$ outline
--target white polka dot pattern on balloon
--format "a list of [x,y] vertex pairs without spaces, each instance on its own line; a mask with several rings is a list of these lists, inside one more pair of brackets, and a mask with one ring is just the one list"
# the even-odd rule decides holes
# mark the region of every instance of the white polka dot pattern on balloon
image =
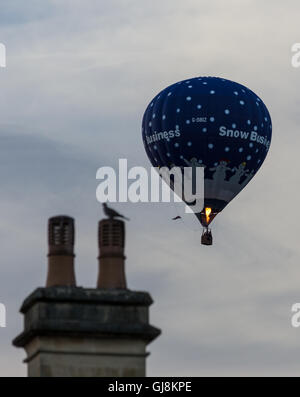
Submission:
[[[195,157],[200,165],[200,157],[205,156],[205,146],[209,153],[204,163],[209,169],[215,160],[217,169],[222,158],[227,158],[230,163],[229,167],[238,169],[240,164],[247,162],[245,177],[251,176],[259,167],[258,163],[263,161],[267,149],[254,140],[255,135],[253,131],[269,140],[270,135],[271,122],[263,102],[250,91],[233,82],[219,78],[217,83],[214,77],[202,77],[175,83],[153,99],[146,109],[147,114],[143,122],[142,131],[144,144],[152,158],[153,164],[157,157],[160,166],[172,163],[185,158],[189,161]],[[208,179],[214,179],[213,173],[208,173]],[[228,171],[226,181],[231,179]],[[213,140],[219,135],[224,138]],[[238,178],[238,173],[236,179],[232,178],[232,182]],[[180,162],[183,167],[185,162]],[[172,98],[167,100],[172,94]],[[214,106],[215,102],[219,106]]]

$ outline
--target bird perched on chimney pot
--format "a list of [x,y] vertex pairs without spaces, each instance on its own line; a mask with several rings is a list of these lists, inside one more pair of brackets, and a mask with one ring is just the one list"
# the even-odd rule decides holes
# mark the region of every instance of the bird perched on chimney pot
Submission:
[[122,218],[129,221],[129,218],[126,217],[121,214],[118,213],[118,212],[111,208],[105,203],[103,203],[103,209],[106,216],[110,219],[118,218]]

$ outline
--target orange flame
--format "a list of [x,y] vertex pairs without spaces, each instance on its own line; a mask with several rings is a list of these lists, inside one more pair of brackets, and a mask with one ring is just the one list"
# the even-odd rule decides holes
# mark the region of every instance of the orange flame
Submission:
[[208,207],[206,207],[205,210],[206,219],[206,223],[208,224],[210,220],[210,216],[212,209]]

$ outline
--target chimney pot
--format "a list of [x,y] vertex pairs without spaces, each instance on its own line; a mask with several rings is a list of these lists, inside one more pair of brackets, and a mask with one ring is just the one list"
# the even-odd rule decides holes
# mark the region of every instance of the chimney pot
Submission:
[[124,248],[125,244],[125,224],[122,220],[112,219],[104,219],[99,222],[98,228],[99,264],[99,273],[97,285],[98,288],[115,288],[126,289],[125,264]]
[[74,219],[68,216],[62,215],[60,216],[55,216],[50,218],[48,222],[48,242],[49,246],[48,261],[48,274],[46,284],[47,287],[61,285],[76,285],[74,270],[74,236],[75,234]]

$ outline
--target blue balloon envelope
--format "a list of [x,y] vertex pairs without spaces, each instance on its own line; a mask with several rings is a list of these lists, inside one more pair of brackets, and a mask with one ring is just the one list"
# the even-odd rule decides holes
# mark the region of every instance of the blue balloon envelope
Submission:
[[[218,213],[246,186],[261,166],[269,150],[272,132],[272,125],[270,115],[264,103],[253,91],[242,85],[226,79],[214,77],[199,77],[174,83],[162,91],[150,102],[143,116],[142,129],[143,140],[146,152],[153,166],[158,167],[166,166],[171,167],[203,166],[205,178],[204,183],[204,206],[202,212],[197,215],[203,226],[207,227],[214,217]],[[211,215],[208,219],[205,215],[205,208],[211,209]]]

